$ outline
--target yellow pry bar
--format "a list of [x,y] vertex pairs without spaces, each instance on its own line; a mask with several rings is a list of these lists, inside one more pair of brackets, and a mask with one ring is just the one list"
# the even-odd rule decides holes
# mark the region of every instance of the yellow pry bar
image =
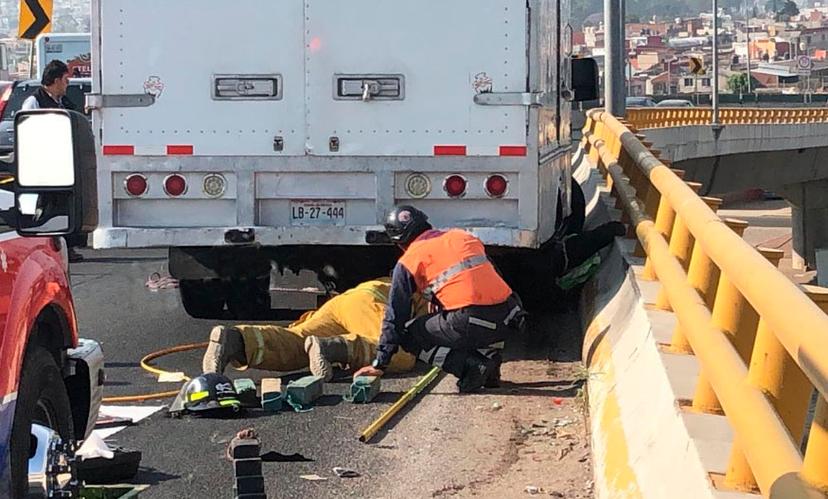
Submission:
[[440,367],[433,367],[430,371],[417,381],[417,383],[404,394],[390,407],[364,430],[358,439],[365,444],[393,417],[409,402],[418,394],[436,379],[440,371]]

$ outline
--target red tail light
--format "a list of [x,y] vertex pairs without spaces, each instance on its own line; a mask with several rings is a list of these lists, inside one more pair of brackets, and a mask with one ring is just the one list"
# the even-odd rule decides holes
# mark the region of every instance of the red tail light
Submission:
[[467,182],[465,178],[459,175],[451,175],[444,180],[443,187],[448,196],[454,198],[462,197],[466,193]]
[[126,192],[130,195],[136,197],[144,195],[147,192],[148,186],[146,177],[140,174],[131,174],[126,178],[124,183]]
[[0,95],[0,120],[3,116],[3,114],[11,95],[12,91],[12,85],[9,85]]
[[187,184],[185,179],[183,176],[176,174],[172,174],[167,177],[164,182],[164,189],[166,193],[170,196],[175,197],[179,196],[185,193],[187,189]]
[[495,198],[499,198],[504,196],[508,187],[508,180],[504,176],[496,174],[488,177],[485,183],[485,190],[488,196]]

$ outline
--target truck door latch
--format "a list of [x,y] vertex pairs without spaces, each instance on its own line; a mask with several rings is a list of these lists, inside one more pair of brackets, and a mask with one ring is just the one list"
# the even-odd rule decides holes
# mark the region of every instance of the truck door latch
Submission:
[[377,100],[404,100],[404,76],[397,74],[335,74],[334,79],[334,100],[359,100],[366,102]]

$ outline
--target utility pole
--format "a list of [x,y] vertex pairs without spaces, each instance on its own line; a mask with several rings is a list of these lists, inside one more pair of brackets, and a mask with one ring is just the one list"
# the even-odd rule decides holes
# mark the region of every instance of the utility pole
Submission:
[[751,10],[750,1],[748,1],[746,11],[746,31],[747,63],[747,93],[750,94],[752,85],[751,78],[750,48],[750,26]]
[[712,126],[719,126],[719,103],[718,74],[719,65],[718,28],[719,23],[718,8],[718,0],[713,0],[713,17],[712,21],[713,27],[712,52],[713,53],[712,68],[713,75],[711,80],[712,86],[712,94],[711,98],[712,104]]
[[621,0],[604,0],[604,38],[605,54],[604,77],[604,91],[605,109],[614,116],[624,117],[625,113],[624,80],[624,55],[623,42]]

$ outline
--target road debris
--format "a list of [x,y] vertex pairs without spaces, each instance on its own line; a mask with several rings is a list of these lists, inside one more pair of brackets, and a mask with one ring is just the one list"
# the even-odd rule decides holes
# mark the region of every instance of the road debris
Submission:
[[540,487],[530,485],[525,487],[525,492],[530,495],[535,495],[540,494],[542,490]]
[[491,411],[497,411],[501,409],[502,409],[502,405],[498,402],[494,402],[491,407]]
[[340,478],[354,478],[362,476],[356,471],[351,469],[340,467],[334,467],[332,471]]
[[309,474],[305,475],[300,475],[300,478],[305,480],[312,481],[326,481],[329,479],[328,478],[320,476],[316,474]]
[[227,455],[232,459],[234,474],[234,485],[233,489],[235,497],[265,497],[265,488],[260,455],[260,442],[256,431],[252,428],[240,430],[227,447]]
[[575,421],[571,419],[567,418],[555,418],[553,421],[553,426],[556,427],[565,427],[570,425],[574,423]]
[[314,460],[306,457],[302,454],[296,453],[288,455],[283,454],[273,451],[268,451],[260,456],[262,462],[313,462]]
[[171,276],[162,276],[157,272],[153,272],[148,278],[145,285],[150,291],[156,291],[166,289],[174,289],[179,287],[179,281]]

